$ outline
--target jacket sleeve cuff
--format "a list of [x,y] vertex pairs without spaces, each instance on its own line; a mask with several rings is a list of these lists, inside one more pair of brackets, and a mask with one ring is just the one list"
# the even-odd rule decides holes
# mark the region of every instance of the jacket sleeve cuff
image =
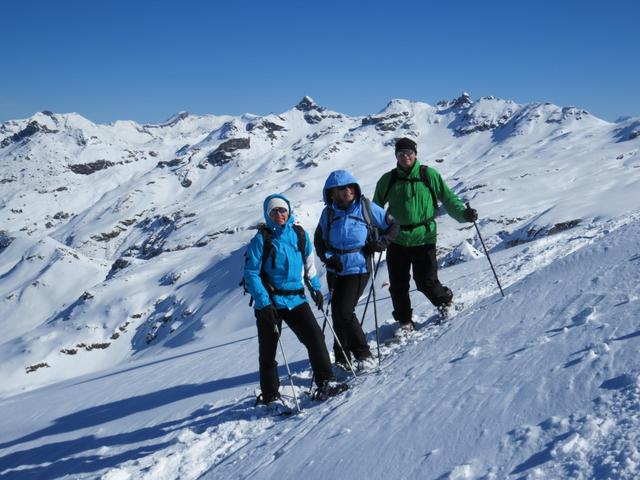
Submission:
[[272,303],[269,297],[265,298],[261,297],[254,299],[255,303],[255,310],[259,310],[268,306]]

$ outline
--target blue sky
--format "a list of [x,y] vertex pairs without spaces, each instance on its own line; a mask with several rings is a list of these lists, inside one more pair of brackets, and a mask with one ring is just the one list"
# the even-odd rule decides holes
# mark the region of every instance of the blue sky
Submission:
[[468,91],[474,99],[488,94],[522,103],[544,101],[581,107],[610,122],[623,115],[640,116],[640,55],[638,51],[640,1],[459,1],[455,2],[405,1],[212,1],[55,1],[3,2],[0,35],[2,54],[0,77],[0,121],[28,117],[38,111],[77,112],[97,123],[129,118],[141,122],[160,122],[180,110],[201,114],[281,113],[293,107],[304,95],[310,95],[321,105],[353,116],[378,112],[391,98],[404,98],[433,104]]

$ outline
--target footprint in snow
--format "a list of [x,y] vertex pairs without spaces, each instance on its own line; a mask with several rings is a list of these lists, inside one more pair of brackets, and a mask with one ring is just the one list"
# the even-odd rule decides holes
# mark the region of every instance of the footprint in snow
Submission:
[[472,348],[459,357],[452,360],[448,363],[456,363],[463,360],[467,358],[474,358],[478,356],[481,352],[481,348],[476,346]]
[[596,318],[595,309],[592,307],[585,308],[577,314],[572,317],[571,319],[574,325],[581,325],[585,324],[589,321],[593,321]]

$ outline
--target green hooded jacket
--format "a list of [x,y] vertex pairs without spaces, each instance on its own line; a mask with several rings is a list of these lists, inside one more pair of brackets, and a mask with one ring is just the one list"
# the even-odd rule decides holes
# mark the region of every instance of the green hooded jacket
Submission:
[[[377,182],[373,201],[384,208],[384,204],[388,202],[388,212],[403,226],[418,224],[431,220],[427,225],[420,225],[410,229],[403,228],[393,242],[403,246],[417,246],[427,244],[435,244],[437,239],[437,228],[435,220],[436,211],[429,189],[420,178],[420,164],[417,160],[408,175],[402,168],[396,167],[397,179],[391,188],[385,202],[383,197],[387,190],[391,177],[391,171],[384,174]],[[459,222],[464,223],[463,213],[466,207],[446,184],[439,173],[434,168],[428,167],[428,176],[431,185],[437,198],[444,206],[448,214]],[[416,179],[413,181],[406,181],[406,179]]]

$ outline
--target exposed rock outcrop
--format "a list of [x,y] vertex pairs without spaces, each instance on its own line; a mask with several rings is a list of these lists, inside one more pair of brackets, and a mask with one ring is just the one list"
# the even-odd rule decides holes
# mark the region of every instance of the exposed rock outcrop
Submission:
[[73,164],[69,165],[69,169],[73,172],[77,174],[86,175],[90,175],[96,172],[116,165],[116,163],[106,160],[102,159],[94,162],[83,164]]
[[312,98],[308,96],[304,96],[303,98],[295,107],[298,111],[309,112],[313,110],[322,112],[324,109],[316,104]]
[[51,130],[47,127],[38,123],[37,121],[30,121],[25,128],[16,133],[11,136],[6,138],[0,142],[0,148],[6,147],[12,143],[16,143],[21,141],[32,136],[41,131],[47,133],[56,133],[58,130]]
[[277,139],[276,132],[284,131],[288,130],[283,126],[267,120],[263,120],[262,122],[256,124],[252,123],[247,123],[246,130],[250,132],[256,129],[259,130],[264,130],[269,138],[273,140]]
[[304,112],[304,118],[307,123],[312,124],[317,124],[326,119],[334,119],[343,118],[342,114],[327,112],[325,108],[318,106],[310,97],[306,96],[294,107],[299,111]]
[[6,231],[1,231],[0,229],[0,253],[5,249],[13,242],[14,238],[9,236]]
[[250,148],[250,138],[234,138],[220,144],[217,149],[208,154],[207,158],[207,162],[213,166],[222,166],[231,161],[234,157],[234,153],[240,150]]
[[125,259],[126,258],[118,258],[112,265],[110,270],[107,275],[106,279],[108,280],[112,278],[119,271],[129,266],[130,266],[131,262],[130,261]]
[[383,116],[369,116],[362,119],[361,125],[364,126],[374,125],[376,130],[383,131],[394,131],[404,125],[409,116],[409,112],[403,112],[399,113],[394,113]]
[[628,125],[624,127],[619,128],[615,130],[615,135],[619,142],[633,140],[640,137],[640,119],[632,122]]

